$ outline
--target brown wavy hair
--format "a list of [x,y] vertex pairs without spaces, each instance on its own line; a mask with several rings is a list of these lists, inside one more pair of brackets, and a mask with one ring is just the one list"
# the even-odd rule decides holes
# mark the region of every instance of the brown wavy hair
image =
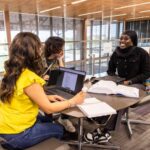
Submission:
[[9,50],[9,59],[5,62],[4,66],[5,70],[5,74],[1,84],[0,91],[0,97],[1,101],[5,102],[7,101],[9,102],[14,93],[14,90],[16,82],[20,75],[23,69],[27,68],[39,75],[43,74],[42,73],[43,65],[42,67],[41,51],[41,43],[39,38],[35,34],[28,32],[22,32],[18,34],[17,34],[11,44]]

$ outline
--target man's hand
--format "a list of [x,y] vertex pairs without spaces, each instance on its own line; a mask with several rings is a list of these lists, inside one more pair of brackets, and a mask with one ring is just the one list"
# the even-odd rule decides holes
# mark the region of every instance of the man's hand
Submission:
[[122,83],[125,85],[131,85],[132,83],[132,81],[128,80],[127,80]]

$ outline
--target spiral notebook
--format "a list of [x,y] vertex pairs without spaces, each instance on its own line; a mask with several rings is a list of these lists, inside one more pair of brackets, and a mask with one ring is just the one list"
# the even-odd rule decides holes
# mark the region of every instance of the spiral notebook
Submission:
[[99,100],[95,98],[88,98],[83,101],[85,102],[80,105],[78,105],[78,107],[84,114],[86,116],[89,118],[104,116],[109,115],[116,114],[116,110],[106,103]]

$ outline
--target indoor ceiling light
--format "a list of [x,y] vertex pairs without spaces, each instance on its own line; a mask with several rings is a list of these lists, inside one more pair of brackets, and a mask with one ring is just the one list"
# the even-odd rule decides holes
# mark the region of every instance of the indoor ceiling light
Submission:
[[58,7],[55,7],[41,11],[38,13],[43,13],[49,11],[59,9],[62,7],[60,6],[56,6]]
[[88,18],[88,20],[95,20],[95,18]]
[[144,2],[146,3],[141,3],[137,4],[129,5],[116,8],[114,8],[115,10],[127,8],[137,6],[143,5],[150,4],[150,2]]
[[147,10],[143,11],[138,12],[141,13],[150,12],[150,10]]
[[101,13],[103,11],[97,11],[95,12],[91,12],[83,14],[77,15],[79,16],[83,16],[92,14]]
[[84,1],[88,1],[86,0],[79,0],[77,1],[71,2],[72,5],[84,2]]
[[142,16],[140,17],[134,17],[126,19],[127,20],[131,20],[143,18],[147,18],[150,17],[150,16]]
[[115,17],[120,16],[124,16],[128,14],[119,14],[117,15],[105,16],[103,18]]

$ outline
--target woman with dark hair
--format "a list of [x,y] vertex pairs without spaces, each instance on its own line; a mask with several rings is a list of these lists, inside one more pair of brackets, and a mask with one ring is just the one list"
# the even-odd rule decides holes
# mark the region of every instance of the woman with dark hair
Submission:
[[[64,56],[64,52],[63,51],[65,42],[62,38],[54,36],[53,36],[51,37],[50,37],[45,41],[44,52],[47,64],[47,68],[45,72],[44,73],[43,79],[48,80],[49,78],[49,77],[51,70],[55,70],[59,68],[60,67],[64,67],[64,63],[63,60]],[[75,127],[74,126],[70,120],[69,121],[68,116],[64,115],[61,115],[58,119],[57,121],[64,126],[67,131],[72,132],[72,133],[76,131]],[[50,117],[52,117],[52,115],[47,115]]]
[[116,75],[116,71],[119,77],[125,78],[125,81],[122,83],[126,85],[138,83],[143,83],[146,79],[150,77],[150,57],[148,53],[143,49],[139,47],[137,47],[138,40],[137,35],[135,31],[126,31],[124,32],[123,32],[120,38],[120,44],[113,53],[110,59],[107,73],[109,74],[107,75]]
[[[120,38],[120,44],[113,53],[110,59],[107,73],[111,76],[118,75],[118,76],[126,79],[122,83],[126,85],[137,83],[143,83],[149,76],[150,78],[150,58],[147,52],[141,48],[137,46],[138,40],[137,35],[135,31],[126,31],[124,32],[123,32]],[[89,142],[94,142],[101,143],[108,142],[111,137],[110,133],[107,131],[113,130],[114,128],[114,123],[117,118],[117,115],[112,115],[111,117],[107,116],[94,118],[92,119],[94,120],[100,124],[103,124],[103,122],[107,122],[107,123],[103,129],[103,130],[98,128],[93,132],[85,134],[85,140]]]
[[45,49],[44,47],[45,53],[45,57],[47,61],[48,65],[49,65],[50,62],[48,62],[52,60],[56,60],[59,62],[57,62],[59,66],[64,66],[63,62],[62,61],[63,57],[62,57],[64,53],[63,52],[65,42],[64,39],[63,39],[59,37],[51,36],[53,37],[49,37],[45,42]]
[[6,140],[2,144],[3,147],[10,150],[20,149],[24,149],[31,146],[36,144],[46,139],[53,137],[61,139],[63,135],[63,127],[58,124],[50,122],[42,122],[38,116],[39,108],[48,114],[61,111],[67,108],[72,107],[83,102],[84,96],[85,96],[83,92],[81,92],[72,98],[66,101],[61,97],[56,95],[46,96],[42,86],[46,83],[40,76],[44,73],[41,71],[43,67],[42,65],[41,54],[42,53],[40,40],[37,36],[32,33],[27,32],[23,32],[16,35],[10,46],[9,50],[10,54],[9,59],[5,63],[5,74],[2,80],[0,91],[0,136]]
[[63,62],[64,57],[64,53],[63,51],[65,42],[62,38],[53,36],[51,37],[49,37],[45,42],[44,51],[45,59],[46,57],[47,68],[43,75],[43,78],[46,80],[50,79],[49,78],[49,73],[50,75],[49,71],[57,69],[60,67],[64,67],[64,60]]

